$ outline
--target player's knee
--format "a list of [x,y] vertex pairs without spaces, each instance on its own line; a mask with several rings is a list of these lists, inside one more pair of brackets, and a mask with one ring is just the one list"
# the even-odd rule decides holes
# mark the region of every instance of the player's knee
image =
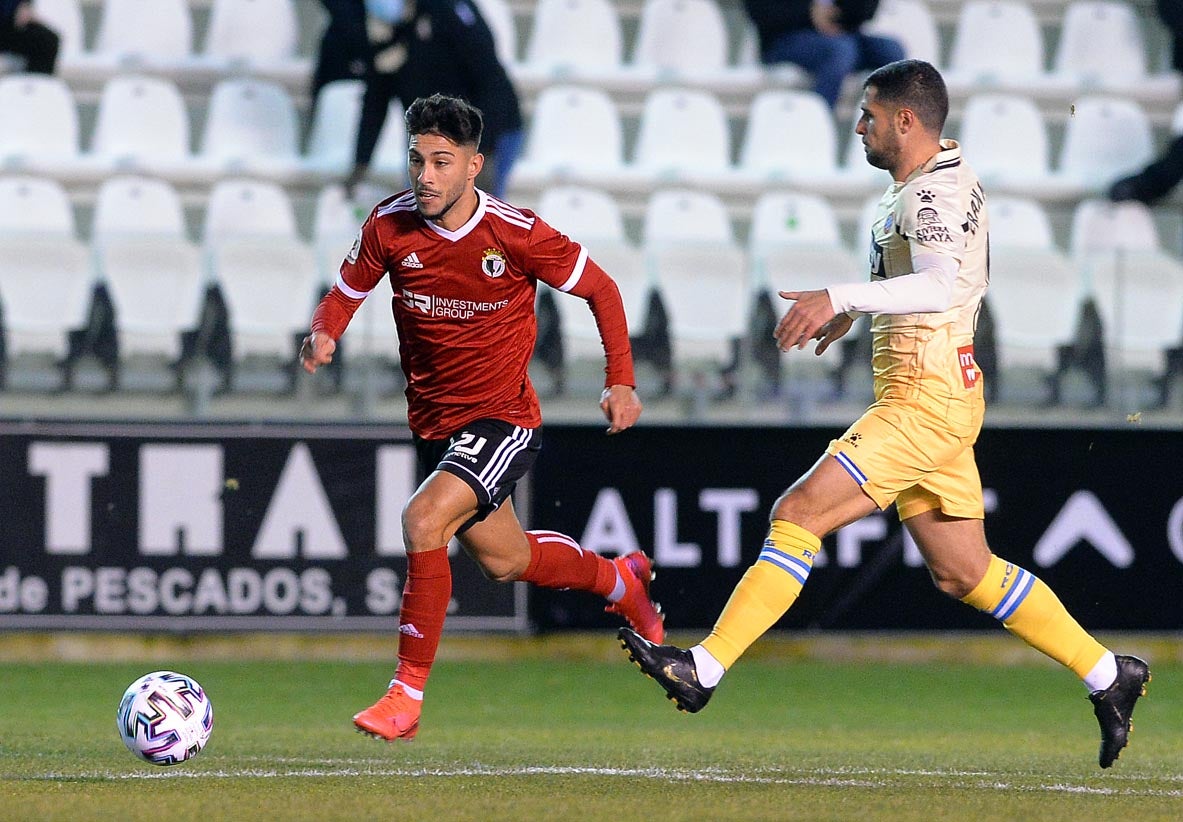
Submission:
[[504,557],[483,557],[477,556],[475,558],[484,576],[493,582],[506,583],[517,581],[526,570],[525,565],[512,558]]
[[436,509],[428,501],[414,495],[404,508],[402,514],[402,527],[405,544],[410,548],[424,551],[442,544],[444,529],[447,523],[442,521]]
[[971,579],[968,574],[960,572],[955,569],[948,569],[930,568],[930,574],[934,584],[941,592],[952,598],[962,600],[974,590],[978,580]]

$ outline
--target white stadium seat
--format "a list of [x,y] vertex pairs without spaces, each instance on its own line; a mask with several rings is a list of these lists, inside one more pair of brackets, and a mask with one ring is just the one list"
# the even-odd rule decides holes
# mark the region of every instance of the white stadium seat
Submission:
[[63,63],[69,63],[82,53],[85,47],[85,36],[84,19],[80,0],[36,0],[35,7],[37,18],[57,33],[60,39],[59,48],[59,60]]
[[215,58],[235,67],[254,67],[271,65],[291,60],[296,56],[299,37],[299,26],[293,0],[213,0],[202,53],[208,57]]
[[1150,123],[1144,110],[1134,101],[1114,97],[1088,96],[1075,101],[1073,114],[1067,121],[1058,171],[1059,175],[1078,181],[1093,190],[1106,186],[1114,180],[1139,169],[1154,158],[1154,146]]
[[96,202],[92,226],[92,236],[96,244],[123,237],[151,236],[178,239],[185,237],[185,220],[180,197],[172,186],[163,180],[132,176],[116,176],[108,179],[100,186]]
[[927,4],[922,0],[883,0],[874,18],[862,29],[865,33],[891,37],[899,41],[903,47],[906,57],[924,60],[934,65],[941,66],[940,39],[936,22]]
[[193,25],[188,0],[104,0],[92,55],[121,69],[138,69],[142,67],[173,67],[193,54]]
[[962,6],[956,25],[949,62],[949,75],[979,84],[989,85],[1004,80],[1034,80],[1045,71],[1045,63],[1042,36],[1038,21],[1029,5],[1021,0],[967,0]]
[[97,275],[106,285],[114,307],[121,358],[147,355],[170,361],[179,358],[181,333],[197,328],[205,297],[205,275],[197,248],[185,238],[184,218],[179,196],[171,186],[160,180],[132,177],[114,177],[102,184],[96,205],[92,232]]
[[537,212],[542,219],[556,229],[581,242],[605,241],[610,242],[626,242],[623,217],[619,206],[609,194],[601,190],[577,186],[560,186],[546,189],[540,199]]
[[1160,242],[1152,213],[1148,207],[1136,201],[1114,203],[1100,199],[1089,199],[1081,202],[1074,208],[1070,232],[1070,249],[1073,255],[1079,257],[1093,253],[1105,253],[1120,249],[1126,251],[1155,251],[1160,249]]
[[1055,55],[1054,72],[1064,75],[1074,75],[1078,81],[1092,88],[1118,87],[1143,81],[1147,73],[1147,50],[1136,13],[1127,3],[1107,0],[1072,0],[1065,9],[1059,43]]
[[631,168],[643,177],[663,183],[689,179],[699,176],[724,175],[730,170],[730,138],[728,121],[722,105],[713,94],[701,90],[674,88],[659,88],[647,95],[640,120],[636,151]]
[[294,103],[287,91],[276,82],[250,79],[228,79],[218,82],[211,93],[209,108],[200,146],[200,158],[218,172],[238,174],[255,174],[284,180],[296,171],[298,156],[298,123]]
[[560,85],[547,88],[538,96],[530,123],[524,153],[512,172],[515,182],[521,183],[528,180],[543,185],[550,181],[591,181],[605,174],[619,174],[624,170],[623,131],[620,115],[610,96],[604,90],[574,86]]
[[972,96],[967,102],[962,116],[959,140],[969,163],[987,186],[1009,183],[1016,186],[1037,185],[1050,175],[1050,157],[1049,138],[1044,117],[1032,100],[1019,95],[1002,93],[983,93]]
[[1050,250],[1055,248],[1050,219],[1046,210],[1035,199],[1000,195],[993,195],[988,198],[991,247],[1028,248]]
[[3,312],[6,348],[9,358],[29,354],[62,359],[68,353],[68,333],[85,326],[92,295],[93,276],[88,249],[76,240],[73,214],[64,190],[54,181],[37,178],[12,176],[0,178],[0,306]]
[[525,63],[532,70],[542,75],[560,79],[571,73],[618,71],[623,61],[623,50],[620,18],[615,6],[610,0],[539,0],[533,15],[533,28],[528,44]]
[[207,204],[201,240],[207,245],[213,245],[228,239],[245,238],[261,238],[283,240],[297,240],[296,220],[292,203],[287,193],[277,184],[245,179],[226,179],[213,185]]
[[107,172],[142,170],[168,176],[175,174],[192,159],[189,143],[190,123],[188,112],[180,92],[174,83],[166,79],[130,74],[113,77],[104,87],[100,98],[90,152],[91,159]]
[[0,122],[0,165],[27,173],[66,177],[75,170],[79,159],[79,121],[74,99],[65,81],[52,76],[22,74],[0,77],[0,111],[4,112]]
[[661,75],[685,77],[723,72],[727,65],[728,35],[722,12],[713,0],[646,0],[643,4],[631,61],[632,65],[651,68]]
[[801,178],[826,178],[837,174],[837,138],[832,115],[824,99],[812,91],[792,90],[768,90],[760,93],[752,100],[739,156],[738,171],[755,176],[766,181],[797,181]]

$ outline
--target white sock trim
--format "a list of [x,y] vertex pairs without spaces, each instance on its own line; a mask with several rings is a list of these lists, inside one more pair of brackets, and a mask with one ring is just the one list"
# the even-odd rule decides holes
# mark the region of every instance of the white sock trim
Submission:
[[722,664],[701,645],[696,645],[689,649],[694,659],[696,671],[700,685],[711,688],[716,687],[726,671]]
[[1095,691],[1104,690],[1114,683],[1117,677],[1117,666],[1114,654],[1107,651],[1101,659],[1083,679],[1083,683],[1090,693]]
[[611,604],[619,601],[624,597],[626,590],[625,582],[614,562],[613,565],[616,575],[616,581],[613,590],[608,594],[607,599]]
[[401,686],[406,695],[417,701],[423,701],[424,693],[422,690],[416,689],[397,679],[391,681],[391,687],[397,684]]

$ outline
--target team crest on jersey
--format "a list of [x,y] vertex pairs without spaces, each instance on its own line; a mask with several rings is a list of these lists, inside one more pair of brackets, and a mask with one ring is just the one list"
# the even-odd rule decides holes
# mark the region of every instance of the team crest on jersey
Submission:
[[482,257],[481,268],[484,274],[489,277],[494,279],[500,277],[505,272],[506,262],[503,252],[497,249],[490,248],[485,250]]
[[360,228],[346,256],[347,261],[351,264],[356,263],[359,255],[362,241],[362,232]]

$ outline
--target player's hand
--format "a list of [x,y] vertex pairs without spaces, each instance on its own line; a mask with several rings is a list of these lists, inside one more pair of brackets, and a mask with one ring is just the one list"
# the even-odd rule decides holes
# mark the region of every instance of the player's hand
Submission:
[[845,313],[840,313],[822,327],[820,340],[815,349],[815,355],[821,355],[832,343],[845,335],[853,327],[854,320]]
[[315,373],[319,366],[330,364],[336,347],[336,342],[328,335],[322,332],[313,332],[303,339],[299,354],[299,359],[304,369],[310,374]]
[[618,433],[634,425],[641,414],[642,404],[633,387],[625,385],[614,385],[604,389],[601,395],[600,406],[610,424],[607,433],[611,435]]
[[832,2],[824,2],[820,0],[816,0],[810,6],[810,20],[814,27],[819,33],[831,36],[843,33],[843,29],[839,23],[839,10],[836,4]]
[[793,348],[803,349],[812,339],[824,339],[823,328],[838,316],[833,308],[828,292],[824,289],[812,291],[779,291],[779,296],[784,299],[795,301],[776,326],[774,336],[781,351],[788,351]]

